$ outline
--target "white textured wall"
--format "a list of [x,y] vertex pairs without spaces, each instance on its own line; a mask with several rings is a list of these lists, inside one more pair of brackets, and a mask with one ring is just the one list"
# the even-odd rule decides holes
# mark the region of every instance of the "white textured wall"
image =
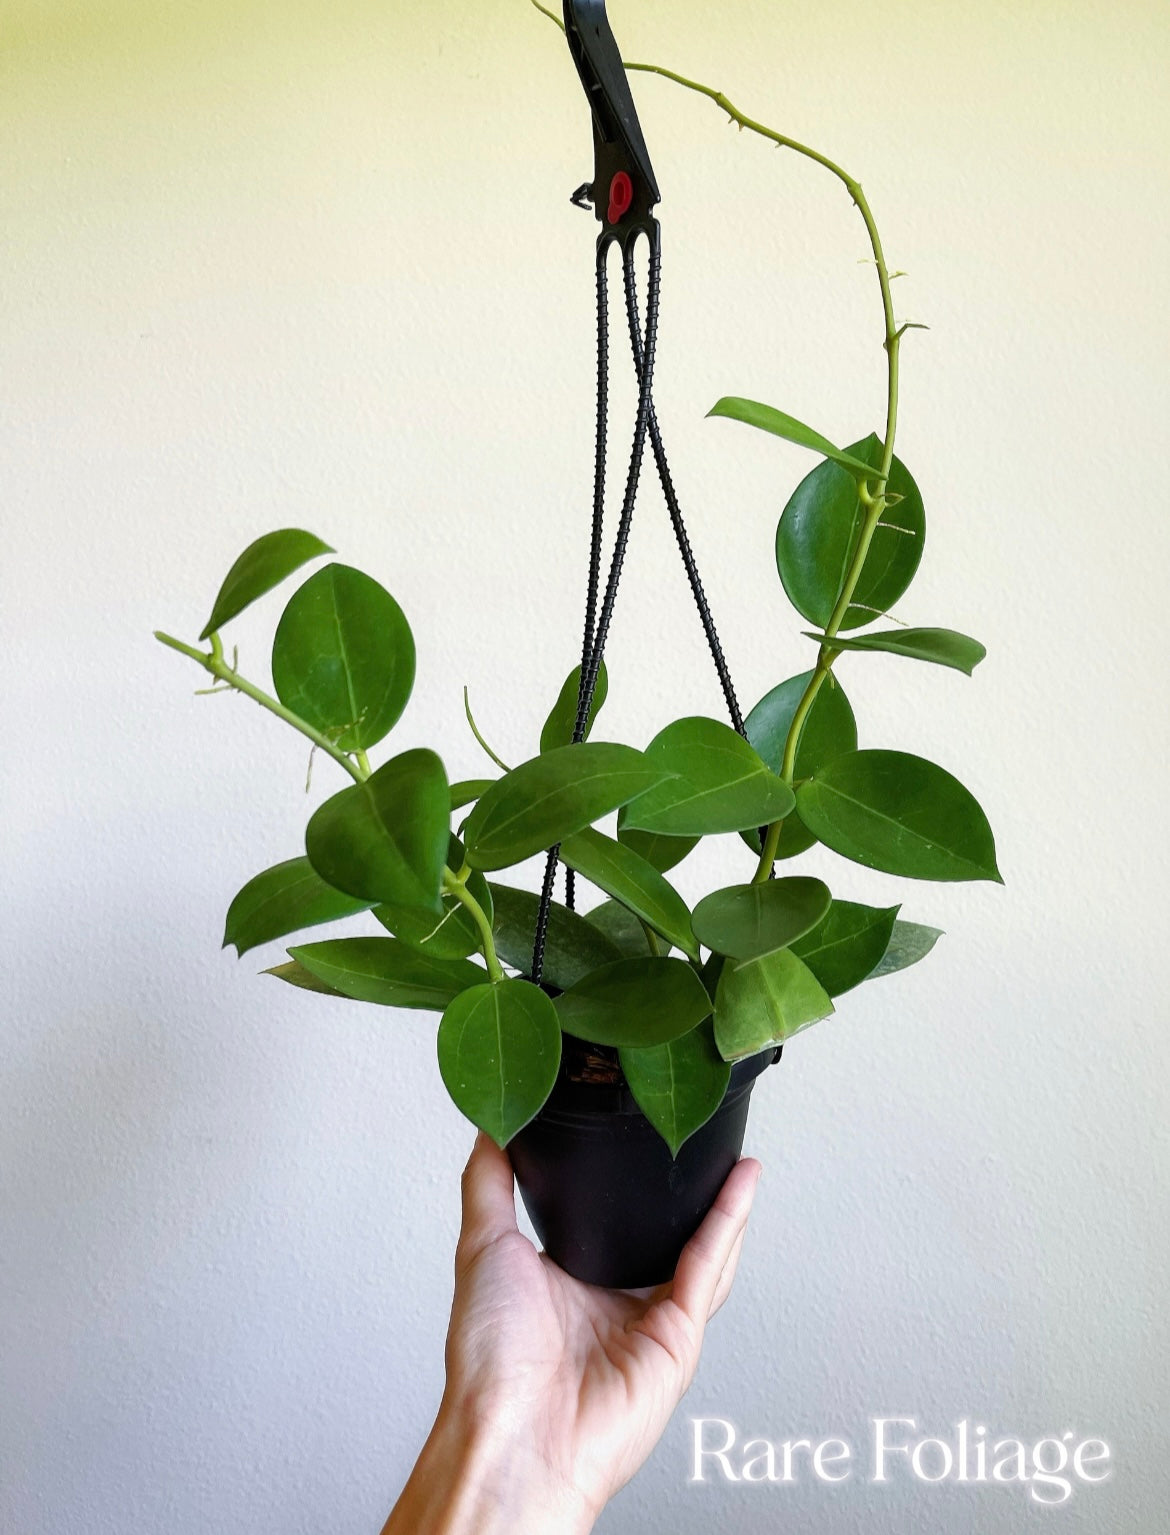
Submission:
[[[455,777],[481,766],[460,717],[463,682],[504,755],[523,756],[577,647],[591,439],[592,226],[565,199],[592,168],[583,99],[559,38],[522,0],[202,5],[8,0],[0,89],[2,304],[3,1016],[0,1026],[0,1526],[16,1535],[273,1535],[378,1529],[438,1400],[459,1169],[471,1136],[441,1091],[429,1015],[384,1013],[290,993],[218,949],[226,900],[252,871],[296,851],[307,809],[337,783],[320,762],[306,803],[301,745],[243,700],[192,698],[196,670],[149,640],[155,625],[195,637],[222,572],[244,543],[273,525],[311,526],[397,593],[420,643],[419,688],[395,744],[435,744]],[[976,632],[991,652],[974,679],[879,657],[841,660],[866,741],[933,755],[972,785],[996,827],[1007,886],[914,887],[823,859],[838,888],[950,930],[928,965],[843,999],[836,1017],[800,1037],[758,1091],[748,1141],[767,1169],[740,1277],[687,1405],[763,1434],[864,1435],[871,1414],[902,1413],[937,1431],[966,1416],[1029,1439],[1070,1429],[1110,1440],[1118,1472],[1055,1515],[1068,1530],[1149,1535],[1164,1527],[1165,1282],[1166,525],[1169,17],[1153,0],[992,3],[612,0],[626,52],[697,73],[759,116],[836,154],[866,185],[896,265],[901,313],[932,325],[906,340],[901,452],[922,485],[930,523],[925,563],[900,615]],[[764,397],[846,440],[879,423],[883,381],[875,281],[849,198],[817,169],[726,128],[711,105],[645,78],[635,88],[664,195],[665,269],[659,412],[741,697],[749,703],[808,658],[770,565],[774,520],[805,458],[703,413],[724,391]],[[1011,1532],[1041,1516],[1019,1490],[842,1487],[688,1490],[685,1412],[603,1531]],[[641,743],[672,714],[720,707],[657,498],[646,496],[612,637],[610,733]],[[276,598],[238,625],[243,664],[262,673]],[[705,868],[730,880],[743,866],[730,841]]]

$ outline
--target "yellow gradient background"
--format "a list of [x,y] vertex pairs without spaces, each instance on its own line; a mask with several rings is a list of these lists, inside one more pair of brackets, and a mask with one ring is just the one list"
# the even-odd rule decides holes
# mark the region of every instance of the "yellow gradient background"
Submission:
[[[149,640],[156,626],[193,640],[234,555],[268,527],[308,526],[391,588],[420,647],[417,694],[389,746],[434,745],[454,779],[485,769],[462,720],[462,685],[501,756],[524,758],[579,646],[592,454],[592,223],[567,197],[592,171],[589,116],[561,38],[527,3],[8,3],[0,20],[0,504],[4,544],[0,1100],[0,1526],[23,1535],[272,1535],[379,1528],[438,1403],[460,1168],[471,1134],[441,1090],[430,1016],[333,1005],[255,976],[280,947],[236,961],[218,949],[229,896],[256,870],[297,852],[307,811],[339,784],[279,726],[241,699],[192,698],[196,670]],[[1165,1516],[1157,1415],[1165,1384],[1166,664],[1170,12],[1149,3],[611,0],[625,55],[670,66],[725,90],[746,112],[831,154],[865,185],[894,267],[899,315],[931,326],[906,338],[899,452],[920,483],[929,521],[924,565],[896,616],[977,634],[990,652],[973,679],[880,656],[839,661],[864,740],[933,757],[973,788],[995,826],[1006,886],[914,887],[816,853],[803,864],[847,897],[891,903],[948,933],[924,966],[845,997],[757,1087],[747,1145],[767,1169],[738,1281],[687,1403],[644,1472],[601,1518],[601,1532],[1010,1535],[1034,1512],[1025,1489],[887,1485],[689,1488],[689,1413],[731,1417],[746,1436],[845,1435],[864,1458],[871,1415],[909,1415],[929,1434],[968,1418],[1004,1435],[1099,1434],[1115,1446],[1116,1475],[1057,1514],[1078,1535],[1154,1535]],[[657,408],[705,581],[744,706],[812,660],[773,571],[774,522],[808,458],[705,412],[725,392],[769,400],[844,443],[880,425],[884,404],[880,301],[857,210],[824,171],[728,127],[711,103],[642,75],[633,86],[663,196],[664,275]],[[643,744],[670,716],[720,712],[720,699],[653,479],[647,477],[612,633],[606,737]],[[747,876],[735,839],[721,839],[678,871],[687,898]],[[265,682],[275,597],[235,625],[243,670]],[[623,464],[633,395],[624,347],[615,350],[614,455]]]

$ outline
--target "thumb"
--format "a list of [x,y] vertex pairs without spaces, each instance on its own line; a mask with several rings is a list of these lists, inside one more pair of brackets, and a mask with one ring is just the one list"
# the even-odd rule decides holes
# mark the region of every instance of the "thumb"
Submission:
[[482,1130],[477,1137],[461,1179],[462,1221],[455,1261],[457,1271],[472,1262],[486,1246],[507,1232],[518,1230],[515,1206],[513,1170],[509,1158]]

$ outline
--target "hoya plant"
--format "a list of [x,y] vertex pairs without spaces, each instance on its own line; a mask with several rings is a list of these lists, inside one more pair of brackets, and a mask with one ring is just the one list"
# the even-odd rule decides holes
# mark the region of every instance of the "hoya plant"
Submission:
[[[843,181],[865,222],[881,289],[888,382],[884,429],[842,448],[783,411],[731,396],[711,411],[812,449],[820,460],[791,493],[774,534],[777,575],[812,644],[811,667],[778,681],[746,716],[742,733],[712,717],[680,717],[635,746],[595,738],[607,680],[599,655],[570,673],[525,761],[510,767],[492,755],[493,776],[451,783],[437,750],[413,748],[372,764],[412,694],[416,654],[409,622],[393,596],[367,574],[339,562],[324,563],[295,590],[274,629],[269,693],[226,658],[222,632],[250,604],[332,549],[303,529],[279,529],[251,543],[228,571],[196,645],[159,632],[157,638],[300,732],[351,780],[310,815],[302,851],[251,878],[229,903],[224,940],[241,954],[307,929],[346,922],[345,934],[295,944],[269,974],[327,996],[438,1013],[437,1050],[441,1078],[458,1108],[502,1147],[539,1113],[557,1080],[565,1035],[615,1057],[635,1100],[674,1154],[723,1102],[733,1062],[776,1047],[833,1012],[836,997],[924,958],[939,932],[849,897],[850,862],[913,881],[1000,880],[992,832],[976,798],[942,766],[883,743],[861,745],[854,710],[834,670],[843,654],[881,652],[970,673],[985,653],[978,641],[948,629],[887,621],[916,576],[926,523],[918,486],[895,452],[900,341],[882,246],[862,188],[829,160],[742,116],[722,95],[672,74],[671,78],[714,99],[736,122],[824,165]],[[706,837],[722,836],[727,880],[690,909],[666,875]],[[548,902],[506,873],[551,848],[574,876],[576,901]],[[843,858],[839,884],[792,871],[816,843]]]
[[[301,988],[371,1003],[441,1012],[436,1041],[441,1077],[458,1108],[502,1146],[540,1110],[558,1077],[563,1035],[615,1050],[632,1095],[674,1152],[718,1108],[733,1061],[777,1045],[833,1012],[837,996],[925,957],[939,932],[899,918],[899,906],[870,907],[791,867],[816,842],[856,863],[914,880],[999,880],[992,833],[975,797],[943,767],[900,750],[860,746],[853,708],[831,669],[843,651],[885,651],[970,672],[984,652],[974,639],[937,627],[858,631],[902,596],[919,565],[924,507],[909,472],[872,436],[843,452],[833,448],[793,492],[776,529],[777,564],[786,593],[814,631],[815,667],[778,683],[747,715],[744,736],[714,718],[675,719],[641,747],[590,739],[573,743],[580,671],[569,675],[527,760],[495,777],[450,783],[438,752],[411,748],[373,767],[368,754],[387,739],[411,697],[416,653],[409,623],[394,597],[365,572],[327,562],[294,591],[274,630],[271,695],[226,659],[221,631],[247,606],[303,566],[334,551],[309,532],[287,528],[260,537],[230,568],[196,646],[159,632],[157,638],[298,730],[352,779],[309,817],[302,852],[250,879],[229,904],[224,937],[241,954],[289,934],[370,914],[365,930],[296,945],[270,973]],[[584,913],[551,904],[539,987],[530,980],[539,897],[501,876],[558,843],[561,861],[598,894]],[[723,835],[740,868],[690,910],[666,875],[705,837]],[[722,400],[717,410],[794,435],[788,419],[744,401]],[[602,669],[589,726],[606,698]]]

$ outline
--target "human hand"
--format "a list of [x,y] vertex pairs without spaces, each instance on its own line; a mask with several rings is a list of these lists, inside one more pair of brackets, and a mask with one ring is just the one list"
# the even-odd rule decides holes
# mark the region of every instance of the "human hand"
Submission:
[[573,1279],[522,1235],[517,1226],[512,1168],[506,1154],[480,1133],[463,1176],[463,1222],[455,1259],[456,1283],[446,1350],[447,1384],[436,1425],[383,1535],[524,1530],[526,1535],[588,1531],[607,1500],[639,1469],[658,1440],[695,1373],[707,1321],[723,1303],[732,1285],[761,1165],[744,1158],[732,1170],[714,1206],[681,1255],[673,1281],[648,1293],[605,1290]]

